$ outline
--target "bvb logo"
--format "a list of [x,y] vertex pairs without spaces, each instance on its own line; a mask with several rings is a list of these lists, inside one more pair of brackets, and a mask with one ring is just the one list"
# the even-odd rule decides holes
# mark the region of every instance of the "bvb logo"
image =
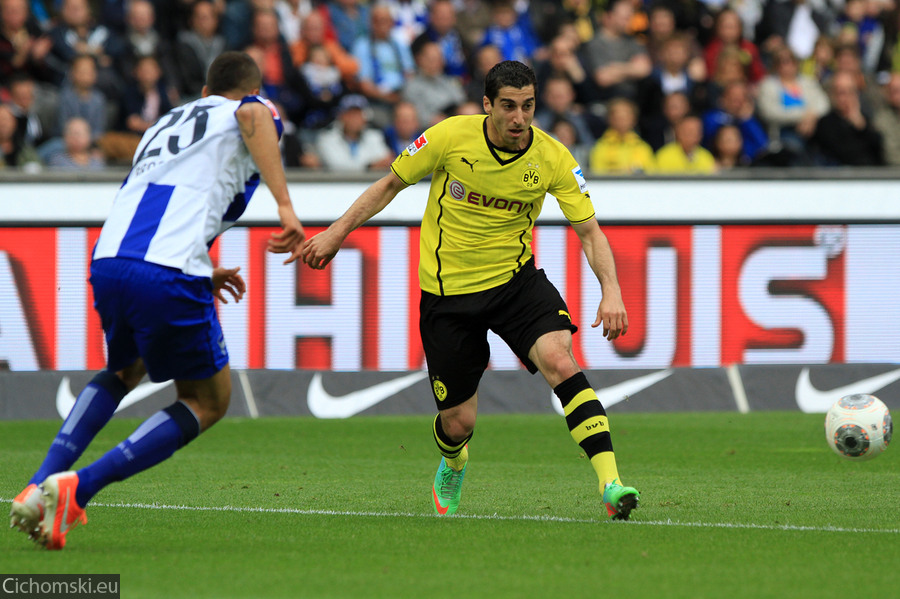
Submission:
[[523,177],[523,184],[525,188],[530,189],[538,186],[540,182],[540,174],[535,170],[530,168],[524,172]]
[[438,401],[443,401],[446,399],[448,392],[446,387],[440,380],[436,379],[433,382],[433,390],[436,397]]

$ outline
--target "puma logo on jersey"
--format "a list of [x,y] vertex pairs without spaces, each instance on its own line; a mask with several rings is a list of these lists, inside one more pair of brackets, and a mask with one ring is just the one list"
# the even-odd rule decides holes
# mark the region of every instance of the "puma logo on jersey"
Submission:
[[474,166],[479,160],[477,159],[473,162],[469,162],[465,157],[461,157],[461,162],[462,162],[470,167],[471,172],[474,172]]

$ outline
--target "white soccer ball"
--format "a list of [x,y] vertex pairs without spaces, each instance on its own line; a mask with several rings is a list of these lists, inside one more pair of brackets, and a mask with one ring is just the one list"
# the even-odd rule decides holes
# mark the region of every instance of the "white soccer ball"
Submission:
[[832,405],[825,417],[825,433],[828,444],[839,455],[852,460],[868,460],[880,455],[890,443],[893,430],[891,415],[886,405],[875,396],[866,394],[855,394],[843,397]]

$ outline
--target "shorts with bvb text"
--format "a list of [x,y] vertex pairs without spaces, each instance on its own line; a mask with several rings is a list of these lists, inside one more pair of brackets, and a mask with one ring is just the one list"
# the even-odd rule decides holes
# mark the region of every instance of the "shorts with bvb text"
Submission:
[[532,375],[538,370],[527,354],[538,338],[549,332],[560,330],[578,331],[571,321],[566,304],[543,270],[535,268],[533,257],[507,283],[488,290],[468,294],[441,296],[422,291],[420,305],[420,331],[434,397],[439,410],[457,406],[474,395],[483,374],[489,363],[490,351],[487,335],[488,330],[494,331],[512,350]]

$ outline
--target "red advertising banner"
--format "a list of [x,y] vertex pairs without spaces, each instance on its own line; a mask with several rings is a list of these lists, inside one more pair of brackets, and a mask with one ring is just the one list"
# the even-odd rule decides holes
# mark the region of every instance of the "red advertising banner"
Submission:
[[[566,298],[573,320],[581,328],[575,336],[575,355],[586,369],[701,367],[734,364],[804,364],[900,362],[900,232],[896,225],[736,225],[604,226],[613,248],[630,322],[629,333],[611,345],[592,327],[601,291],[570,226],[538,225],[534,234],[537,261]],[[284,256],[265,253],[270,227],[234,227],[213,245],[213,259],[224,266],[239,266],[249,288],[243,302],[219,306],[233,368],[355,371],[403,371],[420,369],[425,363],[418,336],[418,226],[370,226],[356,230],[325,272],[282,263]],[[96,370],[104,365],[103,341],[88,282],[90,253],[100,229],[95,227],[0,227],[0,363],[11,370]],[[491,369],[509,371],[522,366],[499,339],[492,336]],[[322,229],[309,227],[310,236]]]

